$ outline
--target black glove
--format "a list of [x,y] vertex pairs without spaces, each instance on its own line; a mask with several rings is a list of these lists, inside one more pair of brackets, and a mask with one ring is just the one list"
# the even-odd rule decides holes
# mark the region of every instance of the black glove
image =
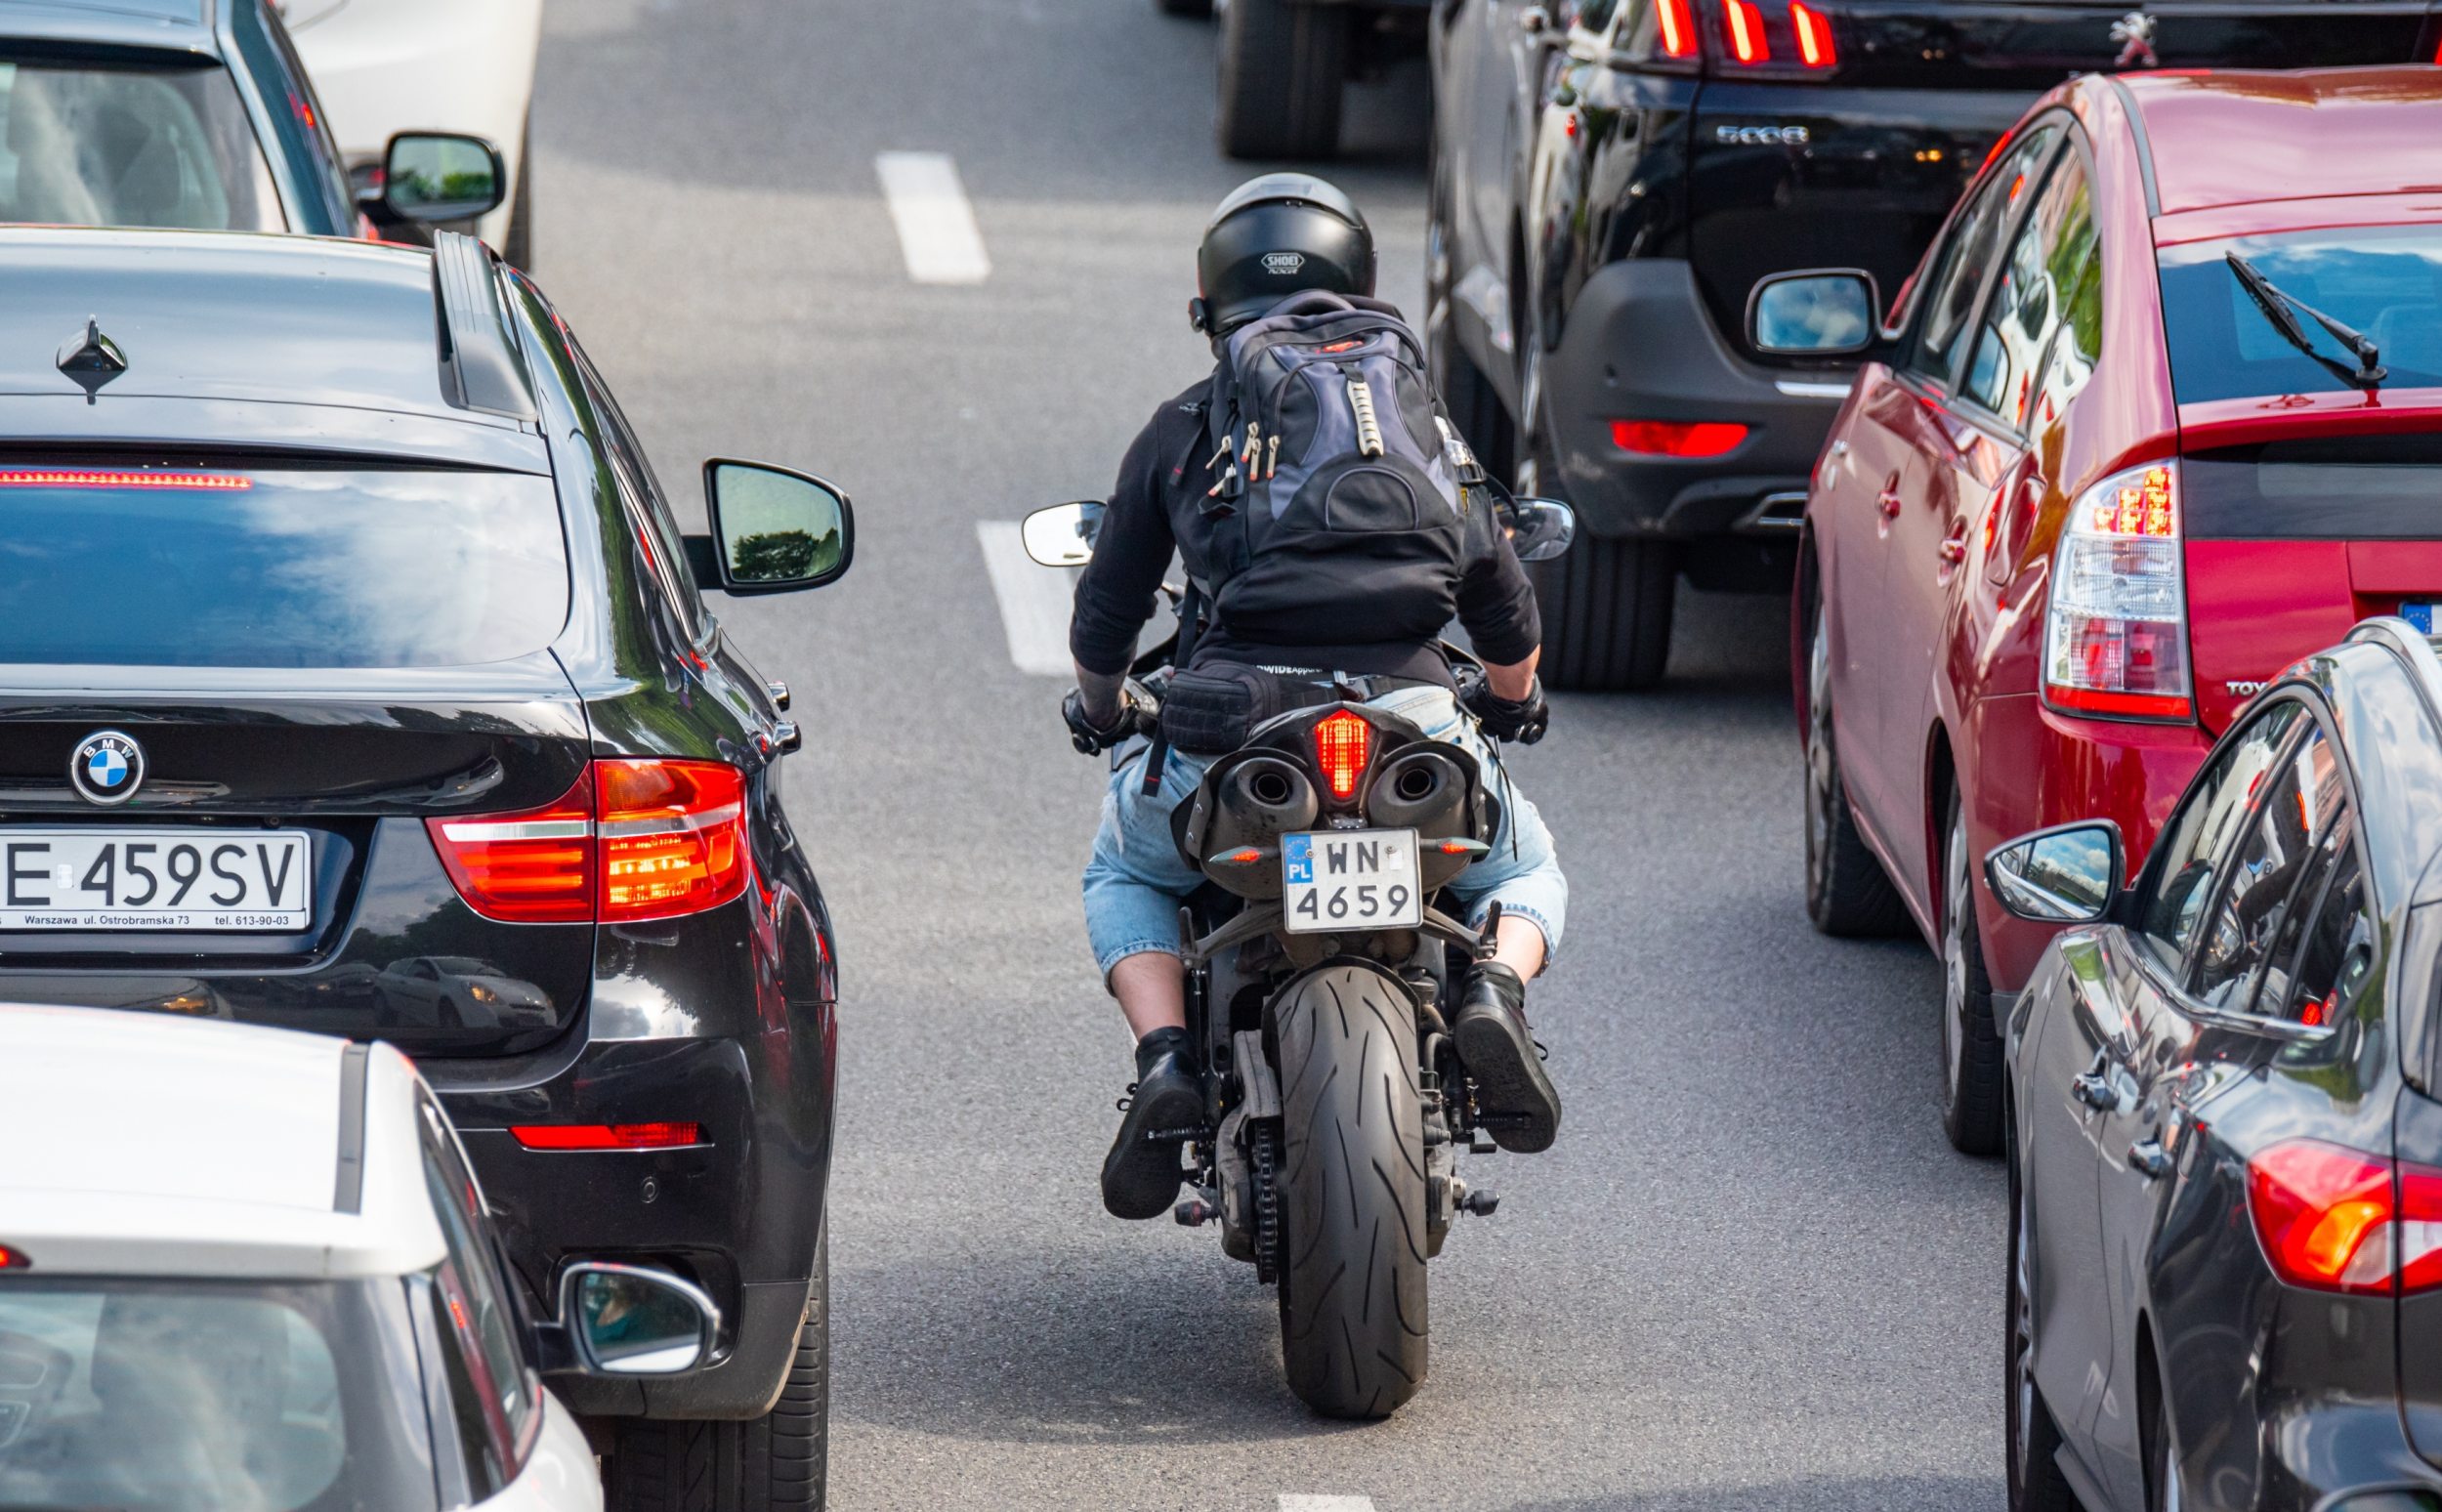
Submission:
[[1150,731],[1158,721],[1158,704],[1142,686],[1131,679],[1122,685],[1117,709],[1108,725],[1096,725],[1086,712],[1081,691],[1072,688],[1064,698],[1061,710],[1075,748],[1082,754],[1093,755],[1107,751],[1138,734]]
[[1540,740],[1548,728],[1549,710],[1538,678],[1531,687],[1525,699],[1512,701],[1494,694],[1489,679],[1474,679],[1461,694],[1462,703],[1475,715],[1484,733],[1495,739],[1531,745]]

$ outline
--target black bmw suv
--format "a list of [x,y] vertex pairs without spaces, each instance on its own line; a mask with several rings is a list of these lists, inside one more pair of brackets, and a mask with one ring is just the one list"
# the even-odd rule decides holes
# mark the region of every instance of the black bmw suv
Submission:
[[548,1317],[560,1268],[579,1257],[654,1265],[700,1284],[721,1308],[717,1364],[687,1379],[569,1383],[605,1455],[614,1507],[755,1509],[821,1504],[827,1376],[824,1191],[833,1128],[836,955],[821,894],[780,805],[779,761],[800,742],[784,689],[750,666],[698,596],[815,588],[850,565],[849,502],[819,479],[745,462],[705,465],[711,536],[683,536],[636,439],[568,326],[531,283],[472,239],[444,232],[434,251],[201,231],[0,231],[0,272],[11,290],[0,363],[0,999],[194,1014],[388,1040],[412,1054],[444,1099],[501,1216],[512,1262]]
[[1870,312],[1761,348],[1749,330],[1754,291],[1773,275],[1814,268],[1864,270],[1889,304],[1990,147],[2041,92],[2076,71],[2210,66],[2277,67],[2432,61],[2442,31],[2428,0],[2162,0],[2135,10],[2112,0],[1442,0],[1430,36],[1437,103],[1428,257],[1428,335],[1445,397],[1481,456],[1515,469],[1524,491],[1568,498],[1583,525],[1576,549],[1537,571],[1546,633],[1545,675],[1560,687],[1619,690],[1652,685],[1663,671],[1678,577],[1707,588],[1778,590],[1789,581],[1811,468],[1871,331]]

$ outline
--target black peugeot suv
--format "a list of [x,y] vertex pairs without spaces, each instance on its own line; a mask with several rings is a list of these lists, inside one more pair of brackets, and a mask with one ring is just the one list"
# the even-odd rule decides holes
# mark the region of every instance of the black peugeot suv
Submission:
[[613,1507],[757,1509],[821,1504],[827,1397],[825,1184],[833,1128],[836,960],[823,899],[780,804],[779,761],[799,743],[785,689],[755,672],[698,596],[812,589],[849,567],[849,502],[817,478],[750,463],[705,464],[710,536],[683,535],[632,432],[568,326],[530,282],[471,238],[443,232],[432,252],[311,238],[171,231],[0,230],[0,272],[11,290],[0,365],[0,998],[211,1016],[393,1042],[442,1095],[501,1218],[510,1259],[539,1303],[573,1259],[661,1267],[705,1288],[722,1314],[715,1364],[688,1378],[568,1383],[606,1462]]
[[1864,313],[1754,340],[1753,296],[1773,276],[1803,269],[1863,269],[1890,302],[1993,145],[2041,92],[2077,71],[2211,66],[2282,67],[2432,61],[2442,31],[2428,0],[2161,0],[2137,10],[2119,0],[1443,0],[1430,36],[1437,103],[1428,254],[1428,339],[1447,402],[1481,457],[1515,470],[1522,491],[1568,498],[1582,524],[1576,549],[1537,571],[1546,638],[1544,673],[1558,687],[1617,690],[1649,686],[1663,675],[1678,577],[1710,589],[1778,591],[1790,580],[1809,473],[1870,332]]

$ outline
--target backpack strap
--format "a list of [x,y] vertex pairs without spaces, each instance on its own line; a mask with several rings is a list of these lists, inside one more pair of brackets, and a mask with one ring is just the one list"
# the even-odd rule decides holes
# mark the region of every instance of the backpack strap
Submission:
[[[1204,595],[1201,583],[1191,574],[1179,609],[1179,625],[1172,657],[1174,668],[1184,670],[1191,661],[1201,625]],[[1142,791],[1147,798],[1158,794],[1169,750],[1169,738],[1158,724],[1147,755]]]

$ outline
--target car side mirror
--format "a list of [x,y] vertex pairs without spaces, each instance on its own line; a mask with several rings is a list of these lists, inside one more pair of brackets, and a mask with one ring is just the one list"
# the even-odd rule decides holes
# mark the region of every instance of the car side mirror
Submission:
[[2123,886],[2125,858],[2121,831],[2111,820],[2091,820],[2037,831],[1995,849],[1985,861],[1986,878],[2000,907],[2017,918],[2043,924],[2085,924],[2106,918]]
[[1022,543],[1030,559],[1045,567],[1077,567],[1090,561],[1107,505],[1099,500],[1083,500],[1046,507],[1028,514],[1022,525]]
[[390,138],[384,156],[381,203],[390,216],[403,222],[427,224],[471,220],[491,211],[505,200],[509,174],[500,149],[484,138],[452,133],[404,132]]
[[1566,553],[1574,540],[1577,523],[1573,508],[1564,502],[1543,498],[1518,498],[1503,520],[1514,553],[1521,564],[1552,560]]
[[847,496],[833,485],[811,475],[754,462],[715,459],[704,463],[704,485],[711,536],[688,538],[689,555],[700,586],[741,596],[808,590],[835,581],[847,571],[853,556],[853,512]]
[[667,1376],[696,1370],[710,1360],[720,1324],[719,1309],[702,1289],[665,1271],[605,1262],[582,1262],[569,1266],[561,1277],[558,1321],[546,1329],[545,1367],[556,1372],[607,1376]]
[[1747,322],[1749,342],[1758,352],[1786,356],[1830,357],[1859,354],[1874,345],[1878,336],[1878,295],[1873,276],[1862,270],[1802,270],[1758,280],[1749,298]]

